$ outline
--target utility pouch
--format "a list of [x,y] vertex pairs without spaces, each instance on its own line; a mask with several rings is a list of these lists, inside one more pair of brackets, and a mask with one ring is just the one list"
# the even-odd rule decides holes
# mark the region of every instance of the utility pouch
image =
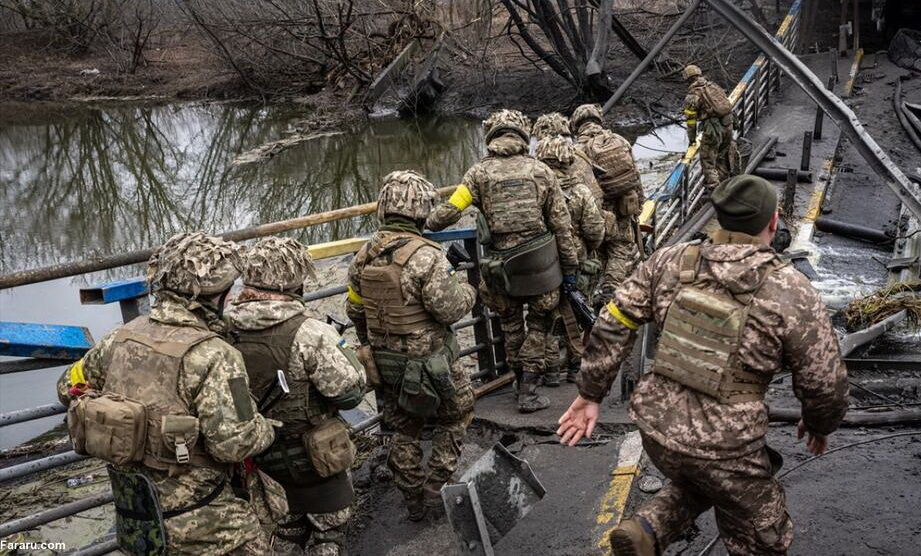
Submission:
[[404,355],[399,353],[385,350],[375,350],[373,354],[373,359],[380,376],[381,382],[398,390],[401,383],[408,358]]
[[514,297],[528,297],[542,294],[559,288],[562,283],[562,272],[560,267],[556,239],[552,233],[548,232],[519,245],[515,248],[495,253],[501,255],[503,262],[503,270],[506,295]]
[[303,434],[303,440],[313,466],[319,476],[325,478],[335,475],[349,469],[355,460],[356,448],[350,438],[347,425],[340,418],[333,418],[325,421],[318,426]]
[[425,370],[429,376],[436,391],[442,399],[454,396],[456,392],[456,388],[451,376],[451,368],[458,351],[458,345],[455,337],[452,333],[446,340],[444,346],[426,359],[425,364]]
[[596,259],[585,259],[580,265],[579,272],[577,276],[576,288],[588,298],[590,297],[593,289],[603,268],[601,262]]
[[397,402],[399,407],[410,414],[423,418],[434,416],[441,402],[441,399],[423,360],[413,360],[407,361]]
[[490,230],[485,216],[482,211],[477,211],[476,224],[477,235],[479,243],[485,246],[488,246],[492,244],[492,239]]
[[147,433],[147,410],[143,404],[116,394],[105,393],[101,395],[85,395],[76,400],[68,410],[68,427],[77,453],[97,457],[113,464],[120,465],[143,460]]
[[169,459],[169,454],[173,455],[177,464],[186,464],[190,462],[191,449],[196,445],[199,435],[199,420],[191,415],[164,415],[161,420],[162,443],[167,455],[165,459]]
[[503,268],[503,260],[494,258],[482,257],[479,265],[481,276],[488,288],[493,291],[504,292],[506,283],[505,274]]
[[624,218],[627,217],[632,217],[638,214],[640,210],[639,195],[634,191],[630,191],[619,198],[615,206],[617,216]]
[[357,357],[365,371],[367,388],[371,390],[379,388],[382,385],[381,376],[374,359],[370,345],[361,345],[357,351]]

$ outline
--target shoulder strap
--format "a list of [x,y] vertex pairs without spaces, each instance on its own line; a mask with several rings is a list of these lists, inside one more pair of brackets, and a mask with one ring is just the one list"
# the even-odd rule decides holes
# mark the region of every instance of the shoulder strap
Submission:
[[679,278],[682,284],[688,284],[692,283],[696,280],[699,268],[700,256],[700,244],[695,243],[687,246],[683,252],[681,258]]
[[394,251],[393,260],[394,263],[400,266],[404,266],[413,254],[421,248],[425,246],[429,246],[437,248],[440,250],[440,245],[436,242],[418,236],[411,239]]

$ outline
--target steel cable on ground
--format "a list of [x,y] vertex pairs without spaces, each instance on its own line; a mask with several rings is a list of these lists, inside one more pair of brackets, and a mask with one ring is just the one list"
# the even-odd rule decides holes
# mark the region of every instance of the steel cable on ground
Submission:
[[[872,438],[847,444],[827,451],[823,454],[811,457],[803,461],[789,469],[777,475],[777,479],[779,480],[800,468],[816,460],[824,457],[833,453],[858,446],[881,441],[898,437],[921,435],[921,431],[906,431]],[[699,552],[698,556],[707,556],[720,538],[718,535],[717,535]]]

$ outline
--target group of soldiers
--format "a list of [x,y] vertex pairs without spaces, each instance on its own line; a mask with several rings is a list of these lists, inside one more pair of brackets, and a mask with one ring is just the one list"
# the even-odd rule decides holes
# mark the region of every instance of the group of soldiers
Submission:
[[[727,546],[735,553],[783,553],[792,534],[779,485],[772,479],[762,398],[771,374],[785,361],[792,366],[811,448],[819,449],[840,419],[847,382],[821,302],[804,279],[778,259],[768,245],[778,220],[772,186],[748,175],[728,180],[717,167],[712,197],[723,230],[708,243],[677,246],[657,252],[633,271],[643,257],[637,220],[644,194],[629,142],[606,127],[598,105],[582,105],[568,119],[558,113],[543,115],[533,124],[519,111],[499,110],[484,121],[487,155],[470,169],[449,199],[440,203],[435,187],[416,171],[394,171],[384,178],[377,207],[378,229],[350,262],[346,308],[360,343],[355,351],[332,326],[309,317],[303,295],[317,281],[308,248],[292,238],[266,237],[244,247],[200,232],[176,234],[149,260],[147,276],[154,302],[150,312],[111,332],[63,374],[57,386],[76,451],[109,461],[120,546],[134,554],[345,554],[345,530],[354,496],[350,475],[356,451],[339,411],[357,406],[371,389],[390,437],[387,461],[411,521],[443,512],[440,489],[454,474],[474,408],[474,394],[451,326],[469,313],[478,296],[500,318],[508,365],[517,377],[517,410],[530,413],[550,406],[538,387],[560,385],[558,331],[567,345],[566,379],[578,383],[580,396],[560,421],[561,441],[572,444],[592,432],[600,406],[642,323],[655,320],[664,333],[654,371],[641,379],[631,407],[651,459],[674,481],[610,537],[616,554],[653,554],[664,549],[701,511],[714,504]],[[422,233],[455,224],[469,206],[477,207],[481,281],[477,289],[458,276],[445,252]],[[583,356],[580,330],[564,297],[579,291],[601,313]],[[708,95],[697,95],[695,116],[720,145],[731,136],[706,106]],[[423,466],[422,430],[433,424],[431,455]],[[228,302],[232,285],[240,277],[244,288]]]

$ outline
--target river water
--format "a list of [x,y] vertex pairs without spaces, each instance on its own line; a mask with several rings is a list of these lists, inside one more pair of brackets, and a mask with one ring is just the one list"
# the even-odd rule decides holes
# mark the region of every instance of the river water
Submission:
[[[420,169],[436,186],[457,183],[467,168],[480,157],[484,149],[482,129],[476,120],[438,118],[416,121],[376,121],[346,133],[327,135],[301,143],[264,162],[234,166],[234,157],[298,129],[305,114],[290,106],[245,106],[229,104],[184,104],[74,109],[36,124],[0,127],[0,273],[156,245],[177,231],[195,229],[219,232],[367,202],[375,199],[381,178],[393,169]],[[117,305],[80,305],[78,295],[79,287],[142,274],[142,266],[135,266],[0,291],[0,320],[86,326],[95,339],[122,322]],[[0,413],[55,401],[53,386],[61,368],[0,376]],[[371,217],[362,217],[293,232],[303,242],[314,243],[369,233],[375,223]],[[0,449],[17,444],[61,422],[60,416],[0,429]],[[650,184],[661,183],[662,153],[636,148]],[[641,144],[664,150],[682,150],[681,138],[667,128],[656,136],[641,137]]]

